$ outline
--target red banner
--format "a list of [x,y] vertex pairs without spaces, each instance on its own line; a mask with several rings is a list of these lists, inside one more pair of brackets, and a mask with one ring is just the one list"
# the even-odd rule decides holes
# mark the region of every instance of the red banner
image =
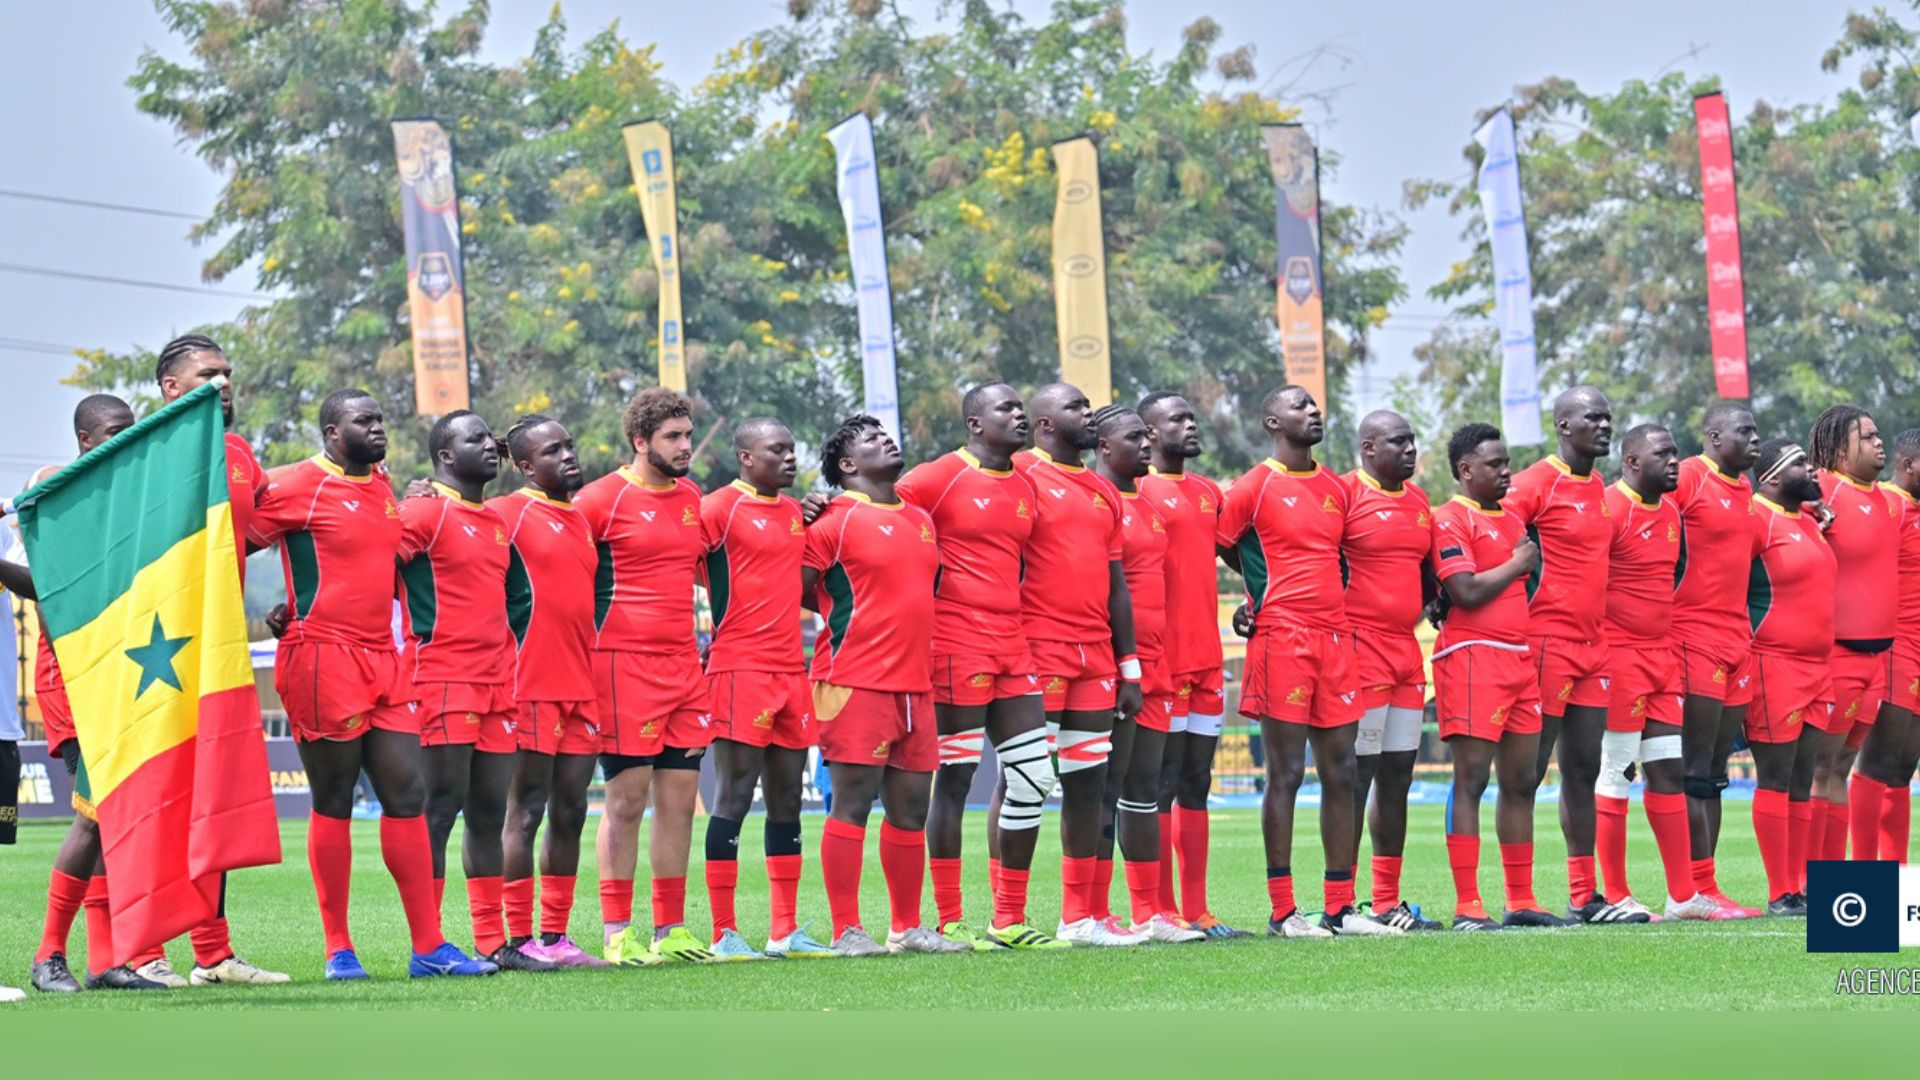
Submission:
[[1717,390],[1722,399],[1748,398],[1747,349],[1737,199],[1729,114],[1724,95],[1716,92],[1693,99],[1698,134],[1707,270],[1707,300],[1711,346]]

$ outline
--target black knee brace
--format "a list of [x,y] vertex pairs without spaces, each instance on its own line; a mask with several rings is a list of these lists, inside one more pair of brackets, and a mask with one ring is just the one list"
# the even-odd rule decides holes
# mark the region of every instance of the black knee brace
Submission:
[[1721,794],[1729,782],[1726,776],[1704,778],[1693,776],[1685,776],[1682,782],[1684,794],[1689,797],[1701,800],[1716,801],[1721,798]]

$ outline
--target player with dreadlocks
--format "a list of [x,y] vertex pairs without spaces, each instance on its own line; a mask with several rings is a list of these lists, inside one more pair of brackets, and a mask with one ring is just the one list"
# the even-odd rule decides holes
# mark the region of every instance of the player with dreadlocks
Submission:
[[[1920,724],[1915,721],[1920,709],[1920,429],[1907,429],[1894,440],[1892,482],[1882,485],[1903,507],[1898,563],[1898,610],[1889,693],[1877,721],[1862,745],[1858,772],[1887,787],[1877,857],[1906,863],[1911,817],[1910,785],[1920,758]],[[1862,846],[1856,837],[1856,851]]]

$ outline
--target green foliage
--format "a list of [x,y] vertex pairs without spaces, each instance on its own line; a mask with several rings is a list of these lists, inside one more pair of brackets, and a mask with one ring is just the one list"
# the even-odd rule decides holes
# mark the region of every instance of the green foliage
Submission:
[[[975,0],[923,33],[875,3],[790,5],[790,23],[750,34],[689,91],[665,85],[652,52],[608,29],[569,53],[558,7],[523,62],[495,67],[475,59],[488,11],[481,0],[443,22],[400,0],[158,0],[163,15],[192,51],[181,64],[148,53],[132,80],[142,111],[168,122],[227,182],[199,237],[222,240],[203,268],[209,281],[258,265],[260,285],[283,296],[211,331],[240,365],[243,428],[275,463],[309,454],[318,400],[335,385],[364,384],[388,404],[397,473],[420,469],[428,419],[411,416],[411,358],[390,118],[440,117],[454,138],[460,185],[475,407],[501,427],[536,408],[570,424],[593,471],[623,458],[617,415],[627,396],[654,381],[655,278],[618,126],[645,117],[665,117],[675,136],[688,362],[701,430],[771,412],[811,444],[859,402],[857,332],[828,129],[857,109],[874,117],[893,280],[905,435],[915,457],[933,456],[961,440],[958,391],[989,378],[1031,388],[1058,372],[1049,257],[1054,188],[1048,142],[1090,130],[1100,140],[1117,397],[1128,401],[1152,388],[1180,387],[1219,419],[1211,468],[1236,471],[1266,453],[1255,425],[1238,418],[1279,376],[1274,309],[1273,194],[1257,127],[1292,115],[1270,98],[1205,88],[1217,25],[1202,18],[1164,63],[1128,50],[1121,10],[1079,0],[1057,4],[1046,21],[1031,23]],[[1401,285],[1392,261],[1403,234],[1391,220],[1335,205],[1324,208],[1332,396]],[[151,354],[86,357],[74,381],[87,386],[144,386]],[[1222,79],[1252,78],[1245,49],[1220,57]],[[719,442],[698,465],[709,483],[731,471]]]

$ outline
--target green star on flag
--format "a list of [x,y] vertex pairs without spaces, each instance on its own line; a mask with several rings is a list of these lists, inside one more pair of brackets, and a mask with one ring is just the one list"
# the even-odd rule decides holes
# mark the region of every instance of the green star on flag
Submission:
[[184,689],[175,670],[175,657],[191,641],[191,637],[167,638],[157,613],[153,621],[150,641],[145,645],[125,651],[125,655],[140,667],[141,675],[136,695],[136,699],[156,682],[164,683],[177,691]]

